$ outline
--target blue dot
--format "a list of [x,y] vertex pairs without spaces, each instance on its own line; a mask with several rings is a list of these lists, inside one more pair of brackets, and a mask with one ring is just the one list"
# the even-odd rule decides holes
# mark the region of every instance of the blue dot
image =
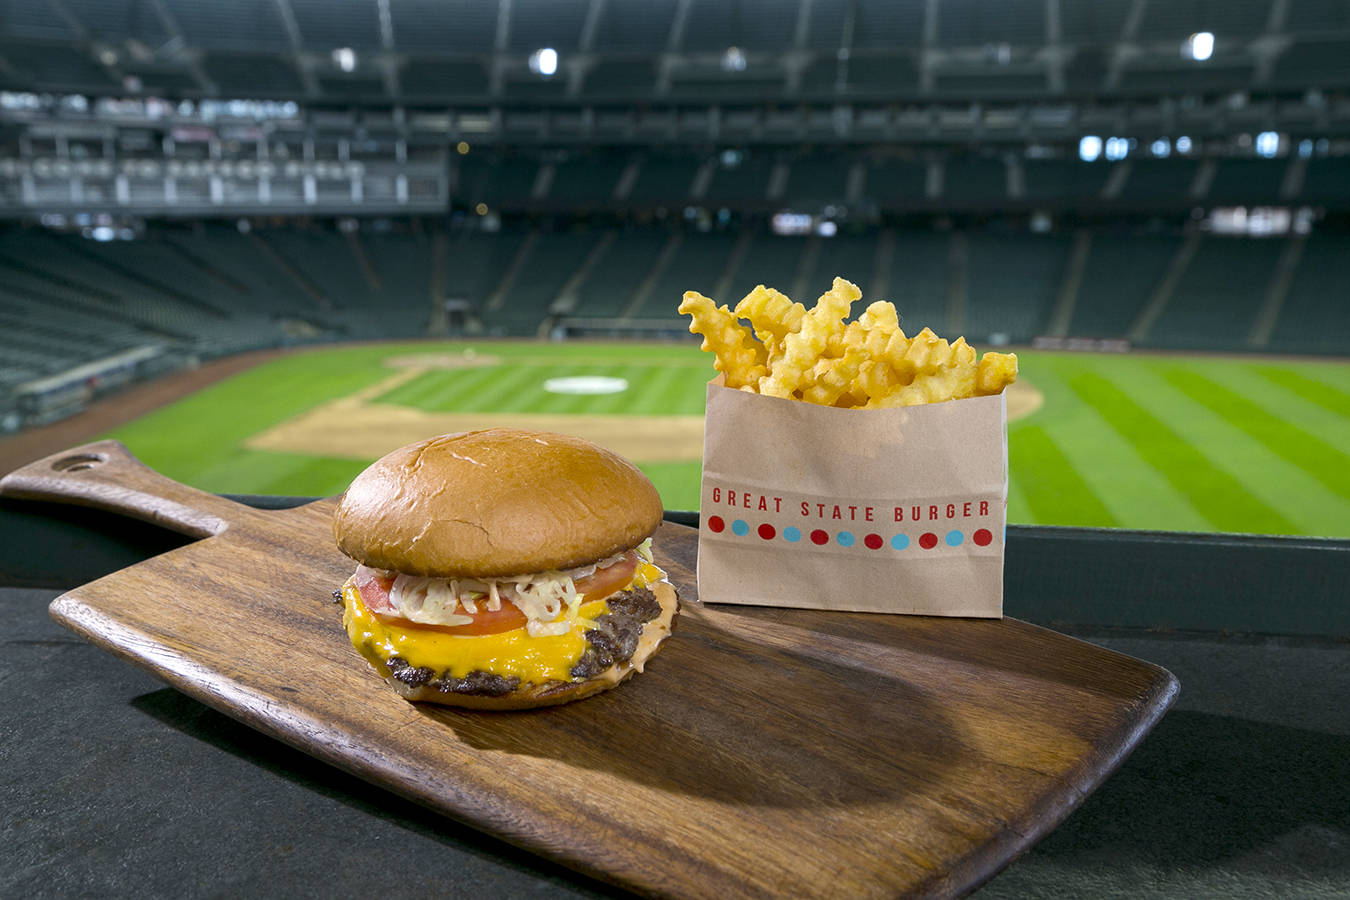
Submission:
[[734,534],[738,536],[745,536],[749,531],[749,526],[747,522],[743,520],[737,519],[732,524],[731,528]]
[[890,541],[891,547],[896,550],[904,550],[908,548],[910,544],[910,540],[908,536],[904,534],[896,534]]
[[964,539],[964,536],[962,532],[958,530],[952,530],[947,533],[945,537],[945,541],[949,546],[956,547],[961,545]]
[[802,535],[800,530],[792,525],[782,530],[782,537],[787,541],[791,543],[795,543],[799,541]]
[[837,540],[840,545],[846,547],[850,547],[854,545],[855,541],[855,536],[850,531],[840,531],[837,536]]

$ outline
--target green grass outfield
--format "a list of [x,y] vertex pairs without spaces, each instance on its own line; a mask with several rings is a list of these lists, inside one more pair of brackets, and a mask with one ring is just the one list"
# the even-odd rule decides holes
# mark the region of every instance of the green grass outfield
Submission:
[[[1022,352],[1020,377],[1043,392],[1044,407],[1010,426],[1010,522],[1193,531],[1224,531],[1350,537],[1350,362],[1142,355],[1095,355]],[[467,347],[500,358],[498,366],[430,371],[374,400],[432,411],[558,412],[575,414],[700,415],[712,360],[691,344],[507,343],[360,345],[294,353],[240,374],[111,432],[148,464],[173,478],[214,492],[324,495],[337,494],[364,465],[352,459],[250,450],[242,444],[251,435],[390,376],[384,360],[403,353],[460,352]],[[642,464],[662,492],[667,509],[694,509],[698,503],[699,464],[685,463]],[[627,379],[631,389],[619,395],[559,396],[542,389],[546,378],[580,374],[610,375]]]

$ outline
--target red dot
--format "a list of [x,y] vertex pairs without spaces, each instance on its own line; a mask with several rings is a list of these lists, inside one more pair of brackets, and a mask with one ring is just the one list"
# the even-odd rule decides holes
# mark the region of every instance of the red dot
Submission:
[[973,533],[972,539],[977,546],[986,546],[990,544],[992,540],[992,534],[988,529],[980,528]]
[[709,518],[707,524],[709,530],[715,533],[721,533],[725,527],[725,521],[719,516],[714,515]]
[[919,540],[920,546],[924,549],[932,549],[938,544],[938,537],[933,533],[929,532],[922,535]]
[[817,545],[825,545],[829,540],[829,534],[825,531],[820,529],[812,530],[810,537],[813,543]]
[[757,530],[760,537],[765,540],[772,540],[776,535],[776,530],[771,524],[765,523],[759,526]]
[[868,533],[864,539],[864,543],[867,548],[875,550],[880,549],[883,545],[883,540],[880,535],[873,533]]

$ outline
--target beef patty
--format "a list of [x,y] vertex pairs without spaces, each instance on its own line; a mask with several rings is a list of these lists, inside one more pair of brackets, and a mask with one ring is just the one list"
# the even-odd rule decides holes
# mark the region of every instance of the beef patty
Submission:
[[[595,619],[595,626],[583,633],[588,646],[569,672],[575,681],[591,678],[615,664],[629,660],[636,651],[644,624],[661,616],[661,607],[653,592],[645,588],[619,592],[607,599],[609,611]],[[479,670],[472,671],[462,678],[453,676],[446,672],[438,673],[428,667],[415,667],[396,655],[387,661],[392,677],[412,688],[427,686],[444,693],[502,696],[516,689],[520,682],[518,677],[506,677]]]

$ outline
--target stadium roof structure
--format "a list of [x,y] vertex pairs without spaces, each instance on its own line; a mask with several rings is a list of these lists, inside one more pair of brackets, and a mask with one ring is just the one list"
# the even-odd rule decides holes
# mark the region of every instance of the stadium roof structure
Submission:
[[[1236,92],[1289,93],[1350,89],[1350,4],[1337,0],[630,0],[10,0],[0,18],[0,88],[9,90],[202,98],[248,97],[293,100],[310,104],[490,105],[1001,100],[1033,98],[1100,98]],[[1212,34],[1199,54],[1191,37]],[[541,68],[537,52],[554,50]]]

